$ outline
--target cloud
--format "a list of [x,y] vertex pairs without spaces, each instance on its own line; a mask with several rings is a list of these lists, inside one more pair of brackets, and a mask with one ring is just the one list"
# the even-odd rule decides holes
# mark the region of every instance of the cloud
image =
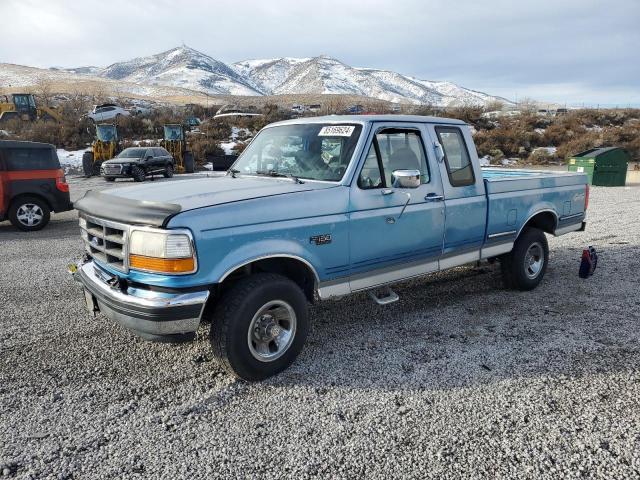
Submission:
[[81,2],[69,0],[0,0],[0,17],[12,20],[3,24],[3,40],[0,44],[0,61],[38,66],[102,65],[160,52],[184,43],[226,62],[265,57],[330,55],[352,65],[388,69],[425,79],[450,80],[467,87],[512,98],[517,95],[570,103],[639,103],[640,60],[637,47],[640,43],[640,2],[633,0],[606,2],[594,0],[544,0],[515,2],[504,0],[379,0],[359,1],[317,0],[239,1],[171,0],[138,1],[126,0],[85,0]]

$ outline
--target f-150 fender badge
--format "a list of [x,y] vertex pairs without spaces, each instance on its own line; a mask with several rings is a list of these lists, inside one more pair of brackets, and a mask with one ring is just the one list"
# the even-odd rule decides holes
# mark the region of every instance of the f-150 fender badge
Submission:
[[317,245],[322,245],[329,244],[333,241],[332,240],[331,234],[321,234],[323,235],[318,235],[310,237],[310,243],[314,243]]

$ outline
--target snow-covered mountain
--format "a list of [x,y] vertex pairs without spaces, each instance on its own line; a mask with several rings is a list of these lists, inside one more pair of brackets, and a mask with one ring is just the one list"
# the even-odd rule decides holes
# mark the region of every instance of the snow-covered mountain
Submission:
[[290,94],[345,94],[362,96],[400,103],[429,104],[436,106],[452,106],[466,104],[484,105],[496,100],[511,104],[505,99],[465,88],[450,82],[422,80],[395,72],[377,69],[352,67],[336,59],[324,55],[311,58],[279,58],[242,61],[229,65],[189,47],[182,46],[158,54],[113,64],[105,68],[87,67],[68,69],[55,68],[50,70],[85,78],[97,78],[150,88],[178,88],[190,91],[204,92],[211,95],[242,95],[246,96]]
[[367,68],[354,68],[326,55],[312,58],[286,58],[242,61],[233,65],[240,74],[249,79],[256,88],[266,94],[294,94],[298,93],[321,94],[347,94],[360,95],[395,102],[449,106],[463,104],[483,104],[496,100],[506,101],[484,93],[464,88],[450,82],[442,82],[422,80],[394,72]]
[[189,47],[182,46],[151,56],[138,58],[124,62],[116,63],[92,73],[100,77],[137,83],[185,88],[215,94],[244,95],[260,95],[261,93],[252,87],[247,80],[234,69],[226,64]]

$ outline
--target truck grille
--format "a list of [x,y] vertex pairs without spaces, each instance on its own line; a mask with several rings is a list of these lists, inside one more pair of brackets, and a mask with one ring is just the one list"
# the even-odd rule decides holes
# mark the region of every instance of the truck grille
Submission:
[[128,272],[127,240],[129,227],[128,225],[105,220],[90,216],[81,214],[79,221],[82,237],[85,245],[85,249],[92,258],[117,270],[123,272]]
[[114,164],[103,164],[103,169],[105,174],[110,175],[114,175],[121,174],[122,169],[122,165]]

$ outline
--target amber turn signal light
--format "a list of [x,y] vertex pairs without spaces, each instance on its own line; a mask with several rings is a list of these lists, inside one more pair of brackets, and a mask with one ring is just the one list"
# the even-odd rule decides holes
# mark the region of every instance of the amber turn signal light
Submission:
[[195,271],[195,261],[193,257],[189,258],[159,258],[136,255],[129,255],[129,266],[135,269],[154,272],[174,274],[177,273],[189,273]]

